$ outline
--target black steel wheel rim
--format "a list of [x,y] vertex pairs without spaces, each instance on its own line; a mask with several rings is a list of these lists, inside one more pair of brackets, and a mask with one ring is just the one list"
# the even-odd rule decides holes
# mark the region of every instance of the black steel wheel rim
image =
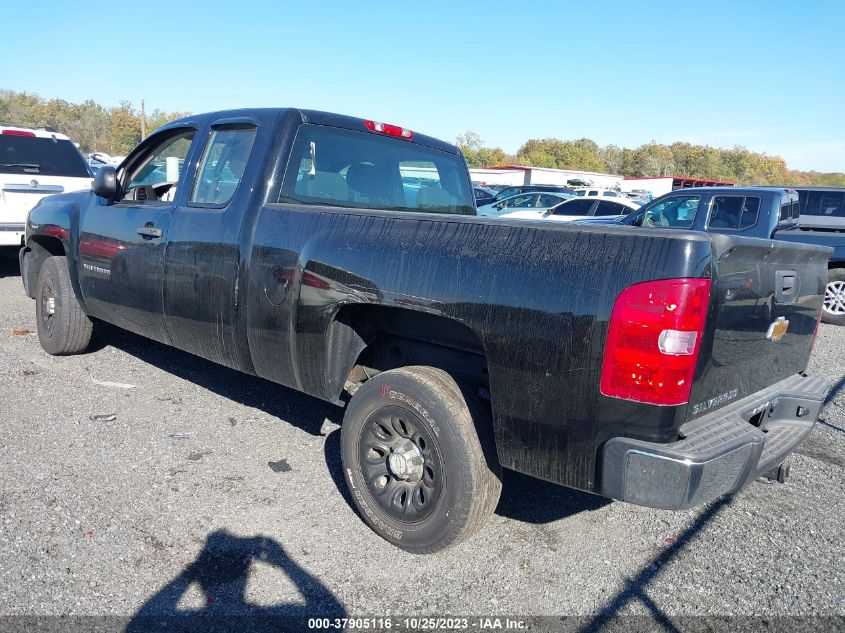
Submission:
[[56,296],[52,278],[47,275],[41,289],[40,303],[41,311],[40,318],[43,330],[49,338],[52,336],[55,318],[55,314]]
[[[390,517],[402,523],[417,523],[426,519],[436,508],[444,489],[445,479],[440,451],[435,436],[427,422],[417,415],[397,406],[388,406],[375,411],[367,420],[359,437],[358,448],[359,463],[367,489],[376,505]],[[403,460],[407,468],[406,472],[395,466]],[[421,458],[421,464],[416,463],[417,458]]]

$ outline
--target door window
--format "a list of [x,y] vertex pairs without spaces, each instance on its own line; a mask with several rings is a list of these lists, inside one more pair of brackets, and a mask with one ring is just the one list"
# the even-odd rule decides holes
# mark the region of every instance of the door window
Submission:
[[186,157],[195,133],[194,129],[171,136],[152,148],[139,164],[132,166],[132,170],[126,178],[127,183],[124,188],[124,200],[131,200],[139,202],[155,202],[163,200],[172,200],[183,169]]
[[596,216],[624,215],[629,209],[614,202],[600,200],[594,214]]
[[708,227],[725,230],[745,230],[755,226],[759,215],[760,203],[760,197],[724,196],[715,196],[712,201]]
[[523,194],[508,199],[503,202],[503,208],[526,208],[534,206],[537,198],[537,194]]
[[570,200],[555,207],[552,214],[558,216],[588,216],[595,201],[584,199],[578,199],[576,200]]
[[692,228],[700,202],[700,195],[679,195],[651,204],[645,208],[642,224],[643,227],[672,228]]
[[554,206],[562,201],[561,197],[556,196],[547,194],[540,194],[538,206],[545,208]]
[[203,153],[190,196],[189,202],[205,206],[224,206],[231,200],[242,178],[256,134],[256,129],[253,125],[244,127],[219,128],[212,131]]

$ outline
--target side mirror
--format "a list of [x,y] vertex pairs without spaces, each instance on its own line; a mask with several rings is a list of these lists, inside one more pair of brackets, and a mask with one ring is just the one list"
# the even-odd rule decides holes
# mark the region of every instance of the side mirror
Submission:
[[634,218],[633,225],[636,226],[642,226],[643,221],[644,217],[644,214],[639,214]]
[[116,168],[111,165],[104,165],[97,170],[91,189],[96,195],[111,200],[117,192]]

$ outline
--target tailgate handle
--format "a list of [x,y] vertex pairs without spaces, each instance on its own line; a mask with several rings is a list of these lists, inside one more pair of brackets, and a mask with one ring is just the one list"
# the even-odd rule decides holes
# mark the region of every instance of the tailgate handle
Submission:
[[794,302],[797,296],[797,290],[798,278],[795,271],[777,271],[776,274],[775,300],[779,303],[790,303]]
[[137,228],[137,233],[141,235],[144,239],[148,239],[159,238],[162,236],[162,230],[154,226],[152,222],[147,222],[145,226]]

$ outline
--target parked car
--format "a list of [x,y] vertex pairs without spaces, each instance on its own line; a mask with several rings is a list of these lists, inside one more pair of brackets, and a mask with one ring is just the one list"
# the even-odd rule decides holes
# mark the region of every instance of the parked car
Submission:
[[[502,466],[585,491],[652,507],[681,510],[736,491],[778,466],[812,429],[827,392],[824,380],[805,374],[822,305],[828,248],[690,231],[621,230],[617,227],[477,219],[468,169],[457,147],[398,126],[327,113],[288,108],[232,110],[192,116],[163,125],[135,149],[118,168],[102,166],[91,190],[46,197],[30,212],[20,257],[23,288],[34,303],[38,340],[53,355],[83,353],[90,344],[94,320],[103,321],[233,368],[347,407],[339,435],[342,469],[354,506],[375,532],[408,552],[431,553],[460,541],[483,525],[499,501]],[[439,186],[420,187],[412,203],[404,194],[401,176],[406,165],[429,166]],[[756,271],[762,308],[722,290],[746,270]],[[186,158],[175,183],[147,183],[148,166]],[[787,298],[781,272],[787,269],[794,283]]]
[[609,189],[591,187],[589,188],[581,188],[574,191],[575,195],[579,197],[603,197],[628,198],[624,193]]
[[799,197],[799,227],[811,229],[829,229],[845,231],[845,188],[823,187],[795,187]]
[[31,128],[15,126],[0,126],[0,247],[22,247],[27,212],[42,198],[51,194],[89,188],[91,183],[91,173],[84,158],[76,146],[63,134],[43,128]]
[[588,219],[596,217],[620,218],[640,208],[641,204],[636,201],[622,198],[607,199],[601,196],[600,199],[573,199],[552,209],[548,219],[558,221],[570,221],[580,219]]
[[479,207],[493,203],[498,193],[496,190],[480,185],[473,185],[473,191],[477,207]]
[[[820,229],[801,225],[810,214],[800,215],[799,193],[795,189],[778,187],[704,187],[678,190],[668,193],[623,219],[620,223],[644,227],[689,229],[729,235],[737,235],[819,245],[831,248],[832,253],[828,266],[827,281],[822,319],[831,324],[845,325],[845,227],[839,228],[833,223],[827,223]],[[828,209],[829,205],[817,207],[810,205],[811,211]],[[819,202],[826,198],[826,194],[818,197]],[[834,218],[834,214],[827,214],[825,218]]]
[[539,192],[518,194],[478,208],[477,215],[484,217],[502,217],[515,209],[531,209],[535,212],[544,212],[549,208],[571,198],[571,194],[563,193]]
[[520,186],[509,186],[499,191],[496,197],[497,202],[509,197],[522,193],[535,192],[551,192],[565,194],[574,195],[574,191],[571,187],[554,185],[524,185]]

